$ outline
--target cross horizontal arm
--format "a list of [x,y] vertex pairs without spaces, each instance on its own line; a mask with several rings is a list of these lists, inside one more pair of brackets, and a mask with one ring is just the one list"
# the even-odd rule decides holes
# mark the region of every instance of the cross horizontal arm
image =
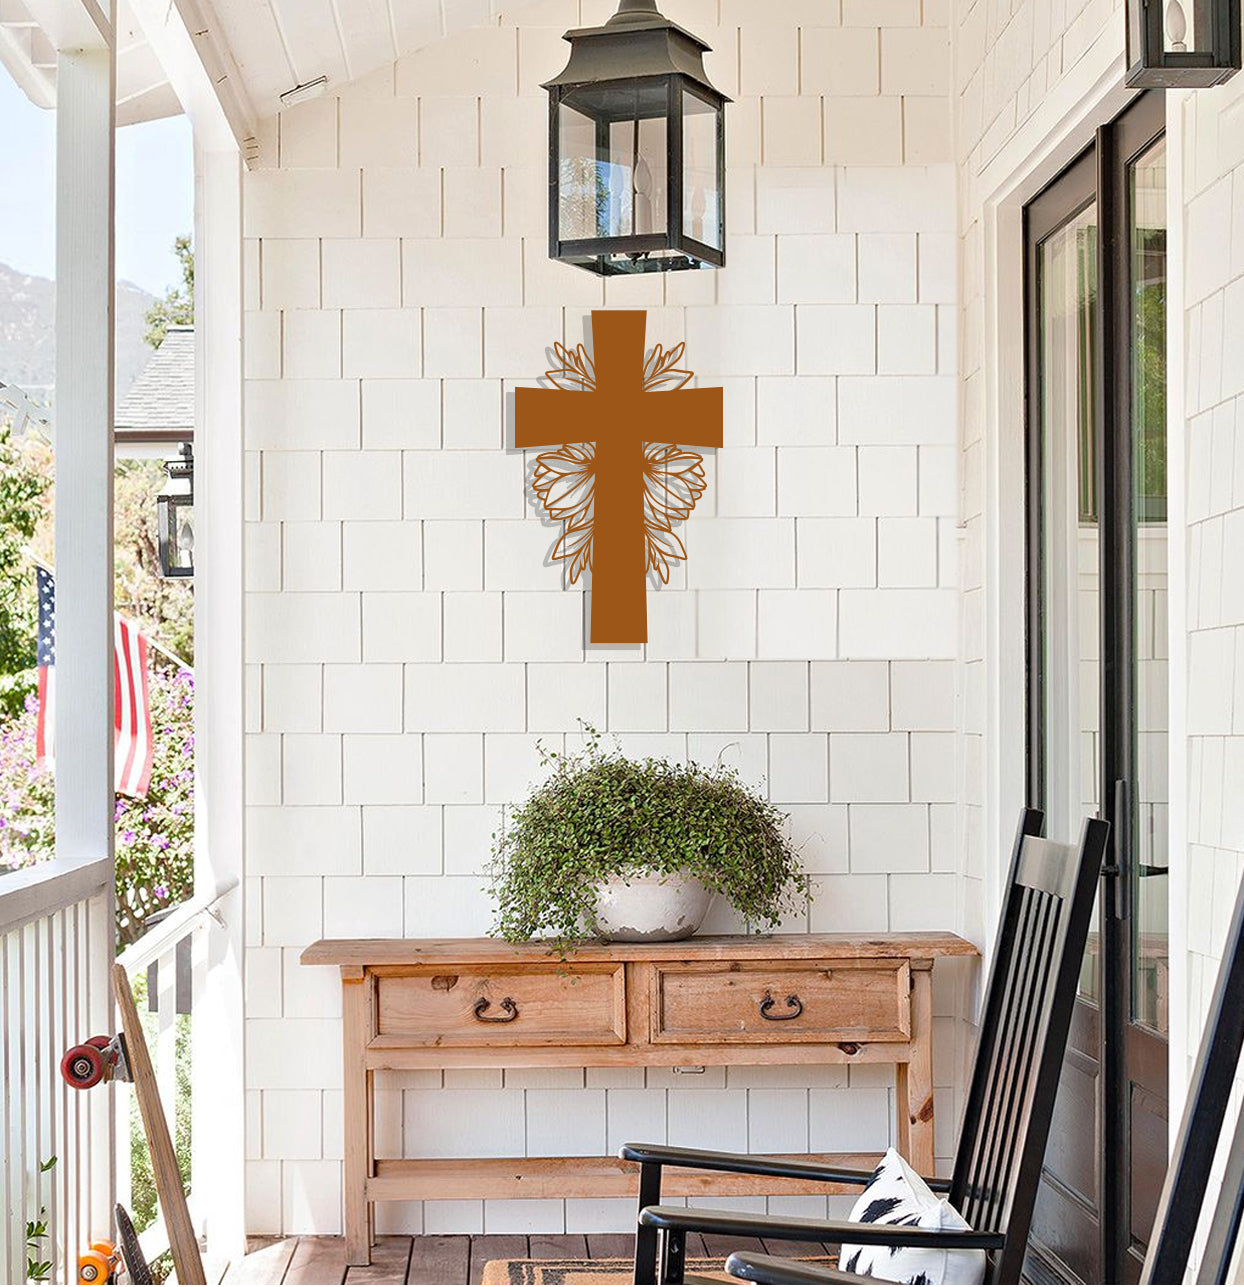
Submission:
[[520,387],[515,392],[515,447],[521,449],[570,443],[595,441],[598,429],[593,422],[599,407],[599,395],[581,394],[570,395],[559,389]]
[[644,395],[643,404],[642,434],[645,442],[667,442],[707,448],[720,448],[723,444],[723,389],[718,387],[679,391],[675,393]]

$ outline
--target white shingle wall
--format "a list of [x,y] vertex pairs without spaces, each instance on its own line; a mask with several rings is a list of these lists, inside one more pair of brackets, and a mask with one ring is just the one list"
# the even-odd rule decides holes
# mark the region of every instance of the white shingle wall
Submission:
[[[729,110],[729,269],[607,283],[546,260],[546,104],[538,83],[563,65],[565,27],[605,20],[612,3],[545,0],[518,12],[523,22],[465,33],[281,117],[246,188],[248,295],[248,954],[249,1220],[253,1232],[337,1231],[340,1221],[341,1114],[337,982],[332,971],[300,968],[299,949],[320,935],[485,934],[491,919],[480,873],[504,807],[538,775],[535,742],[574,744],[579,716],[617,733],[626,751],[733,762],[787,811],[819,897],[798,929],[953,927],[957,920],[954,806],[955,657],[958,637],[954,184],[949,135],[949,44],[941,5],[921,0],[670,0],[666,10],[712,43],[711,75],[736,100]],[[650,343],[688,341],[688,364],[726,391],[726,442],[686,536],[691,558],[650,601],[647,648],[585,648],[585,598],[547,558],[558,533],[535,513],[503,422],[513,386],[539,376],[552,341],[581,339],[591,306],[648,307]],[[655,1070],[452,1071],[386,1077],[377,1098],[382,1147],[416,1154],[597,1153],[635,1136],[737,1148],[847,1151],[885,1146],[892,1132],[893,1078],[883,1070],[737,1068],[691,1075]],[[626,1228],[629,1202],[431,1202],[387,1209],[383,1221],[418,1232]],[[937,976],[939,1155],[951,1153],[955,971]],[[824,1213],[825,1201],[785,1199],[771,1208]]]
[[1244,314],[1244,83],[1238,76],[1223,87],[1190,95],[1183,102],[1185,213],[1184,226],[1188,559],[1187,599],[1188,869],[1187,894],[1188,989],[1187,1022],[1189,1060],[1196,1054],[1244,864],[1244,618]]

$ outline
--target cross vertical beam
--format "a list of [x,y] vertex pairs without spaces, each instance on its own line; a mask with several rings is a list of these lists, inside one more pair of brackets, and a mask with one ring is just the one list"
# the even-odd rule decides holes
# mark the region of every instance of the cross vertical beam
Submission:
[[643,393],[644,342],[646,318],[642,311],[594,311],[593,316],[593,348],[600,407],[586,431],[596,431],[595,524],[593,552],[590,637],[593,643],[630,643],[647,641],[643,461],[643,423],[637,404]]

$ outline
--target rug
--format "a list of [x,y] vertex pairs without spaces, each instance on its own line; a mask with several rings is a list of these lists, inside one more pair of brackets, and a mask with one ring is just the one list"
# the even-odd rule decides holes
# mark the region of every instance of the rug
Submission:
[[[514,1259],[487,1261],[484,1268],[482,1282],[489,1287],[510,1287],[517,1284],[526,1287],[557,1287],[563,1285],[630,1284],[633,1280],[633,1265],[630,1259],[579,1259],[547,1260]],[[737,1283],[723,1271],[723,1258],[686,1257],[686,1276],[688,1282]],[[836,1264],[836,1257],[827,1255],[823,1257],[799,1257],[800,1261],[832,1267]]]

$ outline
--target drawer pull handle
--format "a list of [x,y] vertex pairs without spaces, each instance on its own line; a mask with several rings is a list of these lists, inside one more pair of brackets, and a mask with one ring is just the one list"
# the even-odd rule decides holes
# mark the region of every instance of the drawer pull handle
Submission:
[[476,1003],[473,1009],[474,1016],[478,1021],[486,1023],[510,1023],[519,1017],[518,1007],[510,997],[505,997],[499,1005],[503,1013],[499,1015],[491,1016],[486,1013],[491,1007],[491,1003],[487,998],[481,997]]
[[785,1004],[788,1008],[788,1012],[777,1014],[771,1013],[777,1003],[770,992],[766,992],[759,1005],[760,1014],[763,1019],[771,1021],[782,1021],[789,1020],[799,1017],[803,1011],[803,1005],[797,994],[791,994],[786,997]]

